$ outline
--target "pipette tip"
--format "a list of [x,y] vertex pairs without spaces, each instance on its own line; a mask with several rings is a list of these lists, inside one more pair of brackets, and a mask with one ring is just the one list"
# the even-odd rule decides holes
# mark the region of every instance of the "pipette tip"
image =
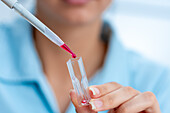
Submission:
[[64,44],[60,46],[62,48],[68,52],[72,55],[72,58],[76,58],[76,54],[72,52],[70,48],[65,44]]

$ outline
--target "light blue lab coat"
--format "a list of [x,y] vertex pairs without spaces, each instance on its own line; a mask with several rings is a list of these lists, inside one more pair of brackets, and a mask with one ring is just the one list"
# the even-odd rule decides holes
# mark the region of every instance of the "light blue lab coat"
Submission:
[[[32,28],[26,21],[22,19],[17,19],[14,23],[10,24],[1,24],[0,27],[0,113],[59,113],[59,109],[57,103],[53,90],[49,84],[43,72],[41,63],[37,54],[35,47],[33,43]],[[126,50],[119,39],[114,34],[110,41],[108,52],[105,61],[104,65],[100,71],[90,80],[90,85],[97,85],[102,84],[113,81],[117,82],[125,86],[130,86],[142,92],[148,91],[152,91],[156,96],[160,104],[161,109],[163,113],[170,113],[170,71],[164,67],[158,65],[150,61],[131,51]],[[67,113],[75,113],[75,108],[71,103],[68,109],[67,108]]]

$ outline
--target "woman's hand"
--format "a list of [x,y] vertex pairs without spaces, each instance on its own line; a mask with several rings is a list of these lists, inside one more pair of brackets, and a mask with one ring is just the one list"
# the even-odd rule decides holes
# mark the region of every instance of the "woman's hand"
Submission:
[[109,113],[137,113],[141,112],[148,113],[161,113],[158,102],[155,96],[152,92],[147,92],[141,93],[131,87],[123,87],[123,86],[119,84],[114,82],[109,82],[111,83],[108,83],[101,85],[90,86],[89,89],[91,98],[92,98],[90,102],[90,106],[80,107],[77,102],[76,99],[76,95],[73,89],[70,93],[70,95],[71,99],[76,109],[77,113],[96,113],[99,111],[109,110]]

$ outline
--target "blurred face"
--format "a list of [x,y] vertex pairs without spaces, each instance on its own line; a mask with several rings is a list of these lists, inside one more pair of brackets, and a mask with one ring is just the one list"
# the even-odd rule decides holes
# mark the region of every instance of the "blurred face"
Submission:
[[77,25],[82,24],[86,24],[92,22],[96,20],[100,17],[102,13],[109,5],[112,0],[37,0],[37,8],[38,12],[39,12],[45,16],[47,16],[43,18],[48,18],[55,19],[55,21],[62,23]]

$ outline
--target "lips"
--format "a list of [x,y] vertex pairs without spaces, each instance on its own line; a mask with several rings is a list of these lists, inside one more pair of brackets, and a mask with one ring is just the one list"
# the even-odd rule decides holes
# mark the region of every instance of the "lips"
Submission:
[[89,2],[91,0],[66,0],[64,1],[71,5],[83,5]]

